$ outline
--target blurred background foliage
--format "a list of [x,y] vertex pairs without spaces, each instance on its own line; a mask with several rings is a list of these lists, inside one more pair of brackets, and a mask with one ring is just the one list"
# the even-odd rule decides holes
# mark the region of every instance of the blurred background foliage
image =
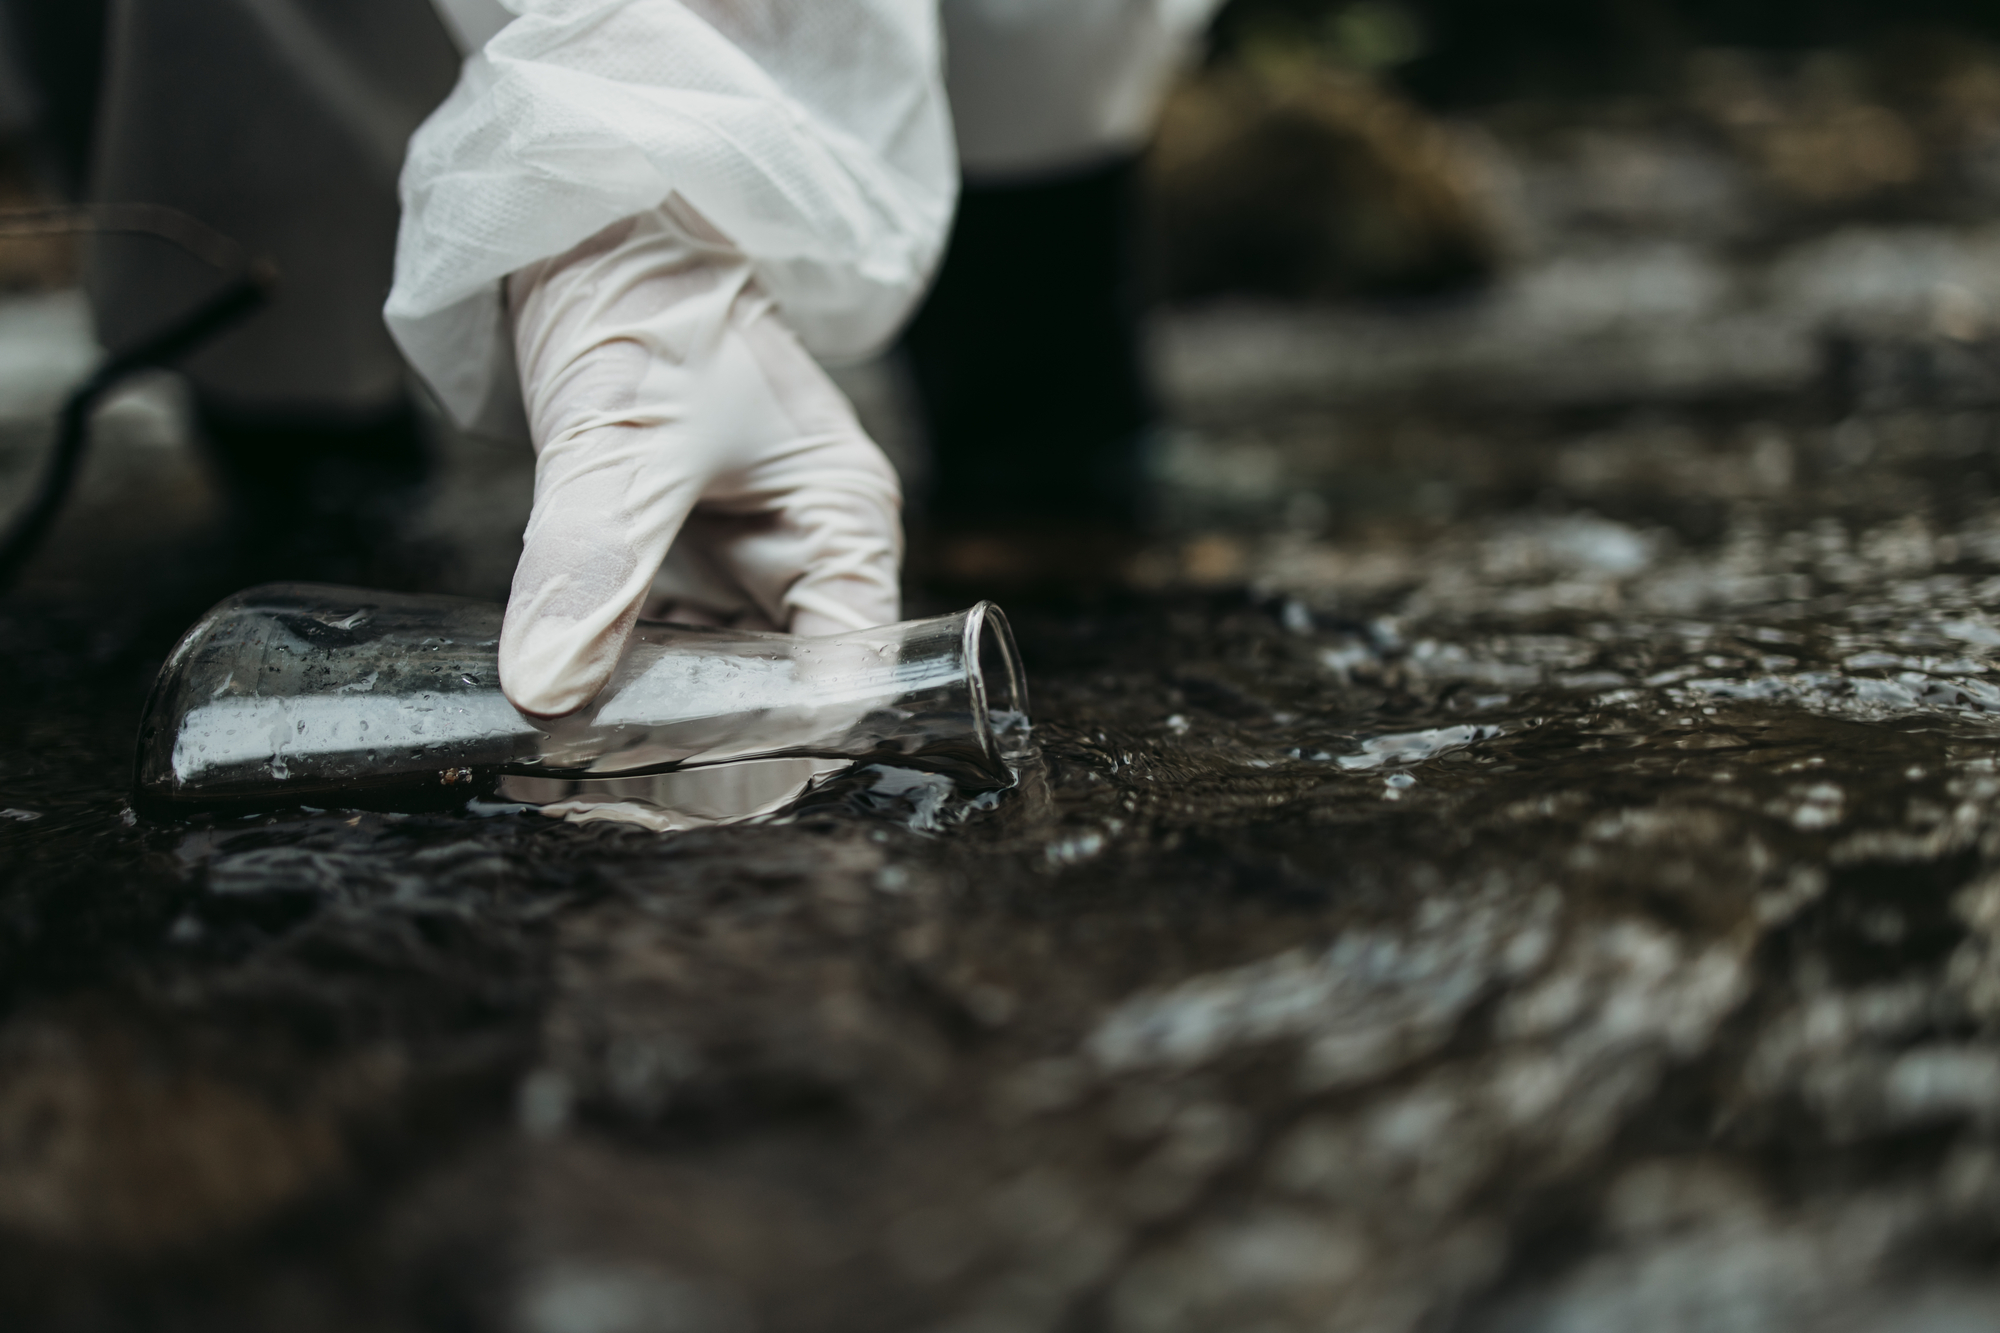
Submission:
[[1670,97],[1680,88],[1689,57],[1719,47],[1777,53],[1836,48],[1870,54],[1888,82],[1932,83],[1940,62],[1952,63],[1969,39],[2000,40],[2000,7],[1983,0],[1539,0],[1232,0],[1216,23],[1211,60],[1220,63],[1243,60],[1272,45],[1313,47],[1322,57],[1362,70],[1393,70],[1398,87],[1433,108],[1475,106],[1522,98],[1597,98],[1645,94]]
[[1667,136],[1728,158],[1756,182],[1766,237],[1856,218],[1962,221],[1990,214],[2000,191],[2000,5],[1953,0],[1882,4],[1709,0],[1235,0],[1219,15],[1205,64],[1174,95],[1149,165],[1148,280],[1154,295],[1175,302],[1234,295],[1310,299],[1431,297],[1474,289],[1502,270],[1521,243],[1504,216],[1508,161],[1592,131]]
[[[1222,298],[1433,300],[1479,290],[1520,257],[1526,244],[1517,218],[1520,163],[1586,151],[1599,156],[1599,175],[1636,174],[1635,134],[1726,160],[1753,188],[1757,227],[1734,243],[1776,242],[1850,220],[1974,222],[2000,209],[2000,0],[1253,0],[1231,0],[1217,17],[1205,60],[1172,97],[1148,163],[1143,284],[1150,297],[1180,304]],[[0,207],[20,207],[78,195],[85,176],[106,0],[0,0]],[[76,281],[74,249],[57,238],[0,243],[0,290],[62,286]]]

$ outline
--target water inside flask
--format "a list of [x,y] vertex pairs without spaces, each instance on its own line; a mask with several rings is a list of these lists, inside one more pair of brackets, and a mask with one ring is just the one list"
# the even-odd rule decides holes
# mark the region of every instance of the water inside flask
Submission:
[[883,762],[942,773],[968,788],[1005,787],[1028,740],[1027,696],[1019,656],[1004,614],[989,601],[956,613],[823,638],[642,623],[609,683],[589,708],[563,719],[539,719],[513,709],[499,689],[498,642],[504,607],[468,599],[291,583],[256,587],[222,601],[185,634],[160,672],[142,725],[137,780],[141,798],[160,805],[447,803],[493,791],[506,779],[561,783],[675,773],[780,760],[818,761],[819,768]]

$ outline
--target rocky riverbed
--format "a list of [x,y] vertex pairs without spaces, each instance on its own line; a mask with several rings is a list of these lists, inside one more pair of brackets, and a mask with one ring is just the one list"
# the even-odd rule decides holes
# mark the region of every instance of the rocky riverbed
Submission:
[[[887,770],[852,774],[779,823],[669,836],[537,817],[298,810],[169,823],[136,814],[126,792],[138,706],[171,637],[217,592],[212,498],[165,382],[112,407],[84,494],[26,586],[0,605],[0,1322],[26,1329],[484,1329],[547,1333],[1439,1330],[1977,1330],[2000,1315],[2000,324],[2000,243],[1972,190],[1957,214],[1746,228],[1770,209],[1738,161],[1700,137],[1641,127],[1624,138],[1490,139],[1526,226],[1512,265],[1486,295],[1404,309],[1219,305],[1162,318],[1156,344],[1174,419],[1160,446],[1161,535],[1104,589],[1011,604],[1032,678],[1038,754],[992,809],[953,809]],[[450,484],[413,530],[403,567],[431,587],[498,595],[526,491],[522,460],[457,440]],[[17,487],[40,439],[33,395],[89,353],[69,295],[0,310],[0,345],[32,357],[3,459]],[[896,435],[894,378],[878,369],[850,381],[885,435]]]

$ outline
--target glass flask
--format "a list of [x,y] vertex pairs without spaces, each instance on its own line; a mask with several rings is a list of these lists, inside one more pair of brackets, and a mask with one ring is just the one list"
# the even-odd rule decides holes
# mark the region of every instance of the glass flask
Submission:
[[588,708],[562,719],[541,719],[518,712],[501,693],[497,665],[503,606],[465,599],[283,582],[254,588],[220,602],[183,636],[159,674],[141,728],[137,780],[142,799],[168,805],[351,803],[367,796],[433,804],[483,794],[504,775],[558,779],[633,776],[776,758],[885,763],[944,772],[967,786],[991,788],[1012,783],[1008,761],[1026,745],[1027,701],[1018,653],[1003,613],[989,601],[958,613],[821,638],[642,622],[608,685]]

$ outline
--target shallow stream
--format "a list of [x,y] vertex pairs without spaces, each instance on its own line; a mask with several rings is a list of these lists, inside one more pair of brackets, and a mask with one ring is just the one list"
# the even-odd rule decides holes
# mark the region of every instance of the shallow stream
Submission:
[[[1733,251],[1684,218],[1665,240],[1561,233],[1485,306],[1362,314],[1226,309],[1168,320],[1160,340],[1176,428],[1162,443],[1163,535],[1094,590],[1038,597],[964,586],[914,588],[913,615],[999,595],[1021,633],[1040,748],[1013,792],[972,806],[901,770],[850,773],[780,823],[669,834],[536,816],[292,810],[165,822],[135,815],[127,797],[138,712],[166,647],[229,584],[214,557],[214,504],[157,394],[108,411],[94,473],[26,590],[0,603],[0,1326],[41,1330],[491,1330],[517,1333],[1442,1331],[1987,1330],[2000,1318],[2000,394],[1988,230],[1875,227]],[[492,597],[504,590],[526,490],[524,459],[465,444],[428,525],[458,563],[405,565],[407,583]],[[0,481],[25,477],[35,429],[0,423]]]
[[1211,535],[1160,543],[1130,589],[1084,603],[1016,602],[1041,748],[1018,789],[986,810],[954,807],[916,775],[865,769],[780,824],[669,835],[538,818],[296,811],[171,823],[138,819],[126,802],[133,721],[175,620],[21,599],[6,610],[0,745],[0,1290],[31,1327],[673,1329],[1747,1328],[1979,1328],[2000,1316],[1988,1268],[2000,1208],[2000,630],[2000,538],[1991,415],[1976,407],[1838,413],[1813,399],[1679,413],[1501,411],[1429,424],[1480,478],[1449,523],[1398,510],[1324,534]]

